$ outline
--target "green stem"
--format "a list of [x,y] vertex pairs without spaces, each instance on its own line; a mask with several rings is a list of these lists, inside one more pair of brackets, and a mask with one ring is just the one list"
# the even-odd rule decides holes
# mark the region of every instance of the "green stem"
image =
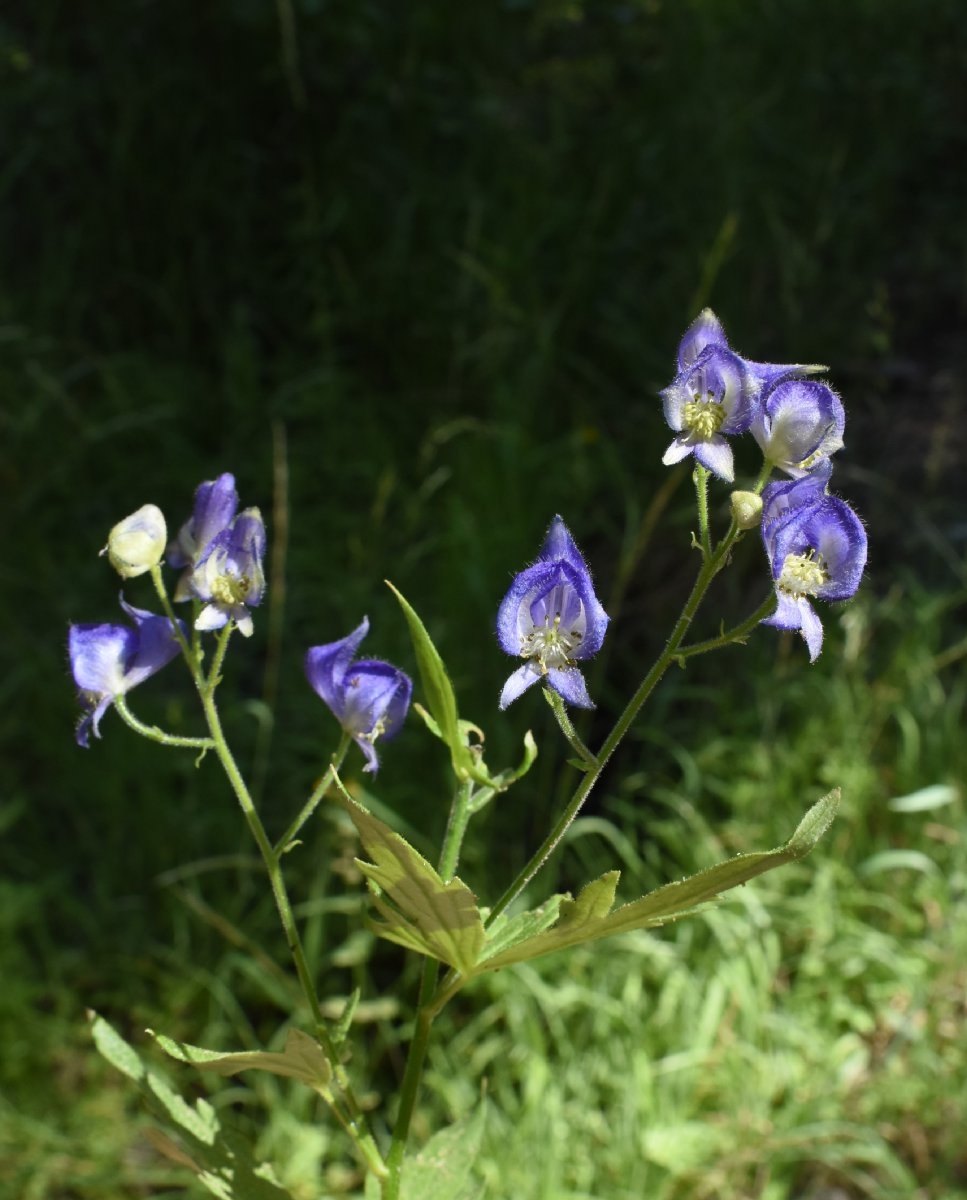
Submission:
[[114,699],[114,706],[121,717],[134,731],[149,739],[166,746],[189,748],[204,750],[212,749],[215,745],[213,738],[185,736],[168,734],[155,726],[150,726],[140,721],[131,711],[124,696],[119,694]]
[[232,787],[263,860],[287,942],[303,992],[310,1009],[318,1040],[330,1064],[346,1108],[344,1114],[333,1097],[331,1103],[334,1114],[355,1143],[370,1170],[381,1179],[387,1169],[371,1134],[323,1017],[281,871],[279,857],[270,842],[247,787],[225,738],[214,698],[214,692],[232,628],[230,623],[219,638],[210,674],[200,693],[215,752]]
[[174,634],[187,664],[197,683],[197,656],[193,651],[182,631],[182,624],[176,616],[165,586],[160,564],[151,567],[150,575],[154,586],[165,613],[172,623]]
[[709,471],[700,464],[696,464],[693,475],[693,480],[695,485],[700,537],[700,547],[705,561],[712,555],[709,525],[708,498],[708,489]]
[[229,621],[223,628],[217,639],[215,652],[207,678],[204,685],[204,693],[213,698],[216,689],[221,681],[221,672],[230,639],[235,626],[233,621]]
[[585,770],[592,769],[597,765],[597,760],[578,734],[568,714],[562,697],[550,687],[544,687],[543,692],[545,699],[551,708],[558,723],[565,737],[577,755]]
[[326,771],[312,792],[298,815],[275,845],[274,852],[277,856],[281,856],[293,842],[299,832],[312,815],[333,781],[341,766],[351,742],[350,735],[343,733],[340,743],[332,757]]
[[[712,580],[727,562],[729,554],[740,532],[734,523],[711,555],[705,558],[693,588],[663,650],[624,709],[594,760],[595,765],[583,776],[565,810],[545,840],[490,912],[486,924],[490,925],[520,894],[541,868],[560,843],[599,779],[608,761],[622,740],[645,702],[671,664],[677,660],[680,645]],[[452,971],[443,981],[444,989],[454,983]]]
[[775,611],[776,599],[774,592],[768,596],[750,617],[734,627],[716,637],[682,647],[677,653],[676,658],[682,660],[744,640],[764,618],[769,616]]
[[[409,1048],[400,1093],[400,1105],[393,1131],[392,1143],[386,1159],[386,1176],[382,1183],[382,1200],[399,1200],[402,1168],[412,1119],[415,1108],[433,1021],[441,1006],[434,1003],[438,973],[438,963],[427,957],[422,974],[414,1032]],[[471,814],[472,780],[460,784],[454,795],[439,861],[439,873],[444,882],[449,882],[455,874],[461,848]]]

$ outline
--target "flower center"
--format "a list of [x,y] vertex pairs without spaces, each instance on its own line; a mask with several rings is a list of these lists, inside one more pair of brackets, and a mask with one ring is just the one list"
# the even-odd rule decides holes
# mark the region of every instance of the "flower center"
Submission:
[[572,665],[572,655],[583,639],[587,622],[584,606],[572,587],[566,584],[559,584],[544,596],[540,597],[529,606],[529,619],[521,624],[521,657],[537,660],[542,674],[551,669],[561,669]]
[[211,596],[217,604],[233,607],[244,603],[251,589],[251,582],[246,575],[235,576],[226,573],[216,576],[211,583]]
[[703,400],[696,391],[694,400],[684,405],[684,427],[699,438],[705,440],[712,438],[718,431],[725,419],[725,412],[720,402],[716,400],[714,394],[709,390]]
[[829,572],[821,557],[811,548],[806,554],[788,554],[784,560],[778,583],[779,589],[791,596],[795,597],[816,595],[818,591],[829,579]]

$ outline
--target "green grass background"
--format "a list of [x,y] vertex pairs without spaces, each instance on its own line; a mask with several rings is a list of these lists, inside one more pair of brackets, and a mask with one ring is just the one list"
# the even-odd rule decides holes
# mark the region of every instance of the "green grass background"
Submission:
[[[413,668],[405,628],[381,581],[389,576],[424,616],[450,667],[464,713],[485,727],[492,763],[510,761],[530,726],[545,749],[531,776],[480,821],[461,872],[484,900],[495,898],[538,842],[570,779],[536,695],[498,717],[494,701],[509,666],[491,638],[495,605],[557,511],[571,524],[615,621],[592,683],[600,707],[582,730],[595,743],[660,646],[693,574],[688,475],[659,465],[667,435],[657,399],[685,324],[708,303],[752,358],[827,362],[849,416],[835,483],[868,521],[871,565],[860,597],[827,621],[827,649],[812,668],[801,643],[768,632],[667,679],[541,886],[568,889],[617,863],[627,898],[730,853],[778,844],[817,795],[842,784],[843,815],[810,860],[754,883],[707,917],[501,973],[463,994],[440,1024],[414,1134],[420,1140],[488,1095],[494,1106],[477,1172],[495,1199],[950,1200],[967,1195],[964,741],[965,348],[967,34],[958,0],[513,0],[455,5],[427,0],[254,0],[76,5],[43,0],[0,15],[0,481],[5,532],[0,595],[0,1197],[17,1200],[193,1195],[143,1138],[138,1102],[89,1046],[83,1011],[97,1007],[140,1043],[147,1025],[207,1045],[259,1045],[278,1035],[292,993],[283,944],[235,807],[215,768],[135,740],[112,714],[87,754],[74,746],[66,623],[114,619],[117,585],[97,553],[114,521],[150,499],[178,526],[198,482],[230,469],[285,546],[285,582],[229,664],[229,733],[261,780],[269,830],[281,830],[336,738],[300,672],[305,646],[338,638],[370,614],[369,652]],[[352,1066],[379,1102],[398,1081],[416,975],[397,952],[358,934],[361,900],[346,829],[326,817],[290,863],[313,961],[334,996],[362,983],[371,1001]],[[354,1164],[306,1096],[247,1078],[214,1094],[275,1162],[298,1199],[358,1193]],[[438,843],[447,804],[446,762],[414,725],[386,753],[375,791],[419,845]],[[745,545],[702,620],[707,633],[760,600],[763,564]],[[134,696],[138,713],[173,728],[194,728],[190,696],[173,668]],[[149,601],[143,579],[125,589],[134,603]]]

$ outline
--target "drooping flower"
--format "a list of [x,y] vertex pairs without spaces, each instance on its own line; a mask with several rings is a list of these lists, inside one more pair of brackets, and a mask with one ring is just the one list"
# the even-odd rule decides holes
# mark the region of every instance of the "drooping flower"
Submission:
[[196,490],[192,516],[183,524],[175,540],[168,546],[167,561],[176,568],[187,568],[179,579],[174,595],[176,601],[188,600],[192,594],[190,583],[193,570],[205,556],[214,539],[230,525],[237,511],[239,499],[235,486],[234,475],[225,472],[215,480],[203,482]]
[[124,578],[136,578],[160,563],[164,554],[167,537],[166,523],[162,512],[156,505],[146,504],[114,526],[108,536],[108,542],[100,554],[107,554],[111,566]]
[[366,758],[365,771],[374,772],[379,768],[375,745],[378,740],[388,741],[399,732],[407,713],[412,695],[412,681],[403,671],[381,660],[369,659],[354,660],[354,656],[369,630],[368,618],[364,617],[360,625],[348,636],[335,642],[310,648],[306,654],[305,667],[308,682],[336,717],[342,727],[361,748]]
[[807,645],[811,662],[819,656],[823,640],[822,622],[809,601],[813,598],[834,601],[847,599],[855,593],[860,583],[867,556],[867,537],[862,523],[846,502],[823,492],[824,485],[807,477],[791,483],[772,485],[764,491],[764,517],[762,533],[776,591],[777,609],[762,623],[783,629],[800,631]]
[[194,625],[200,632],[221,629],[229,620],[233,620],[242,636],[250,637],[254,627],[249,608],[259,606],[263,595],[265,583],[262,562],[266,545],[265,529],[259,509],[253,507],[242,511],[210,541],[190,575],[189,584],[190,594],[206,603]]
[[567,703],[580,707],[593,708],[578,662],[591,658],[601,647],[609,619],[596,596],[588,568],[561,517],[555,515],[535,563],[517,574],[499,607],[496,628],[499,645],[507,654],[528,660],[508,677],[500,696],[499,707],[503,710],[536,682],[541,681],[558,693]]
[[168,663],[180,651],[171,620],[130,606],[122,598],[121,606],[134,624],[72,624],[69,629],[68,649],[72,674],[79,691],[84,713],[77,727],[75,740],[83,747],[88,747],[91,730],[98,738],[100,720],[114,700],[145,680]]
[[740,357],[727,348],[719,345],[709,345],[689,364],[684,367],[673,382],[661,392],[666,422],[677,435],[667,449],[662,460],[665,465],[672,465],[692,454],[701,465],[723,480],[730,482],[734,479],[733,454],[725,436],[739,434],[749,429],[753,416],[752,401],[756,390],[747,366]]
[[752,425],[752,432],[767,461],[794,477],[801,477],[816,470],[821,464],[828,463],[830,455],[842,448],[845,416],[842,404],[834,392],[824,383],[795,379],[779,383],[764,395]]

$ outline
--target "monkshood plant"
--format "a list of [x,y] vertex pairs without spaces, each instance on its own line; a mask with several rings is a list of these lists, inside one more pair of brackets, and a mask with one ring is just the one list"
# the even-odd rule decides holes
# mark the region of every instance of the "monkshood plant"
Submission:
[[[154,1033],[159,1049],[180,1062],[225,1076],[252,1069],[291,1078],[318,1092],[364,1169],[366,1200],[456,1200],[478,1196],[471,1174],[485,1107],[411,1151],[410,1130],[435,1019],[456,994],[488,972],[625,931],[654,928],[699,910],[736,885],[809,853],[835,816],[837,791],[818,800],[786,843],[771,851],[744,854],[628,902],[615,904],[618,870],[588,882],[577,896],[553,895],[537,908],[521,908],[521,895],[561,843],[612,756],[669,666],[746,640],[760,624],[802,633],[811,662],[820,654],[824,627],[814,603],[847,600],[859,586],[866,559],[865,528],[846,502],[829,492],[833,456],[843,445],[844,413],[836,392],[815,377],[823,367],[756,362],[732,349],[716,316],[706,309],[687,330],[678,349],[676,377],[662,393],[665,416],[675,436],[663,455],[666,465],[694,458],[698,575],[663,647],[599,747],[589,747],[578,734],[568,710],[595,707],[582,668],[601,648],[610,626],[586,563],[562,517],[554,515],[535,561],[517,574],[496,611],[496,643],[515,662],[496,704],[502,711],[539,686],[563,735],[576,776],[572,795],[523,869],[487,907],[456,874],[473,816],[524,778],[538,751],[528,731],[519,764],[494,771],[484,759],[484,733],[462,715],[446,669],[418,613],[394,587],[419,667],[421,703],[413,705],[427,733],[445,744],[453,776],[450,814],[436,866],[346,791],[339,776],[346,755],[357,747],[366,773],[375,774],[387,743],[401,731],[411,706],[412,680],[395,665],[359,655],[370,628],[365,616],[349,635],[307,649],[304,666],[309,685],[336,719],[342,734],[325,770],[303,800],[293,804],[287,829],[273,842],[223,731],[219,707],[224,662],[236,632],[248,638],[264,594],[265,528],[258,508],[240,509],[233,475],[225,473],[197,488],[192,513],[170,544],[162,512],[148,504],[111,529],[104,552],[125,580],[149,574],[161,612],[152,613],[120,600],[125,622],[71,626],[68,657],[83,707],[76,740],[88,748],[111,708],[142,737],[219,761],[261,856],[306,1007],[290,1021],[280,1049],[201,1048]],[[363,853],[357,863],[370,889],[372,931],[424,960],[399,1095],[387,1114],[366,1112],[360,1098],[367,1086],[350,1069],[358,990],[336,1020],[325,1019],[321,981],[309,969],[284,872],[286,855],[297,851],[300,833],[323,802],[340,806],[354,824]],[[203,1099],[189,1104],[99,1016],[92,1030],[101,1053],[139,1084],[178,1139],[158,1133],[156,1143],[177,1162],[191,1166],[212,1195],[237,1200],[281,1200],[290,1193]],[[759,542],[765,596],[748,618],[710,638],[689,642],[689,628],[711,584],[749,534]],[[191,736],[173,735],[137,719],[127,694],[180,656],[197,692],[203,731]],[[748,433],[762,452],[761,470],[749,488],[731,491],[731,523],[716,539],[709,519],[709,487],[734,482],[732,439]],[[180,573],[171,589],[161,570],[165,562]]]

